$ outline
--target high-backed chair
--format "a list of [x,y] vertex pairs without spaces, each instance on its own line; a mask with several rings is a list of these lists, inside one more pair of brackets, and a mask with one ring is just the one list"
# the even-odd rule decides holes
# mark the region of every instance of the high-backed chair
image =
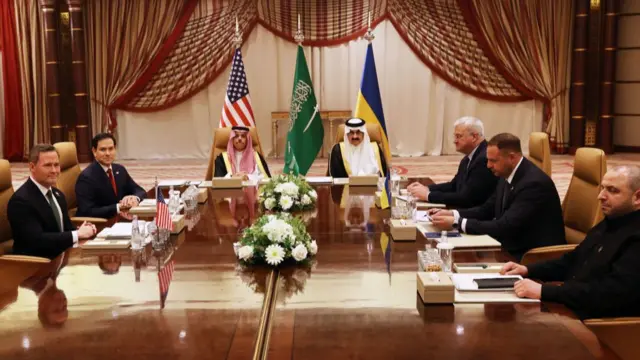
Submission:
[[532,249],[523,256],[522,263],[526,264],[549,258],[554,258],[572,250],[583,241],[590,229],[604,218],[597,197],[599,193],[602,179],[607,170],[606,155],[601,149],[591,148],[579,148],[576,153],[574,161],[574,171],[562,205],[567,245],[559,245]]
[[7,206],[10,199],[14,192],[12,184],[12,179],[9,161],[0,158],[0,256],[11,252],[13,247],[12,232],[7,216]]
[[528,159],[541,169],[548,175],[551,176],[552,170],[551,170],[550,147],[549,137],[547,133],[543,132],[534,132],[530,134],[529,141],[529,155]]
[[75,188],[76,183],[81,171],[78,160],[76,146],[74,142],[61,142],[53,144],[59,154],[61,171],[57,181],[56,187],[63,193],[67,202],[69,215],[73,223],[80,223],[86,221],[94,223],[104,223],[108,220],[102,218],[82,217],[75,217],[77,210],[77,204]]
[[598,338],[601,342],[605,344],[623,360],[633,360],[640,359],[640,346],[636,343],[640,337],[640,318],[635,317],[633,318],[623,318],[593,319],[585,320],[584,323]]
[[23,281],[31,276],[44,266],[52,261],[48,259],[39,257],[18,255],[4,255],[0,257],[0,293],[11,291],[18,288],[18,287]]
[[[382,129],[379,124],[366,123],[366,129],[371,141],[378,143],[385,156],[385,160],[387,164],[391,164],[391,160],[387,154],[387,150],[383,141],[383,134]],[[336,134],[335,143],[339,143],[344,141],[345,126],[346,125],[342,124],[338,126]]]
[[[217,156],[226,150],[230,135],[231,128],[227,127],[219,128],[214,129],[213,138],[213,142],[210,154],[208,166],[205,176],[205,180],[211,180],[213,177],[215,169],[215,160]],[[265,157],[261,147],[256,127],[250,127],[249,132],[252,139],[252,148],[264,157]]]

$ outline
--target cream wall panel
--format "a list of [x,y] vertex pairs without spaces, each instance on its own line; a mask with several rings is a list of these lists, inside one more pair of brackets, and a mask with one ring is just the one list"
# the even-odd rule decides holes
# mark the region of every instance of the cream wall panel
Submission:
[[640,83],[633,83],[631,84],[616,84],[615,93],[615,106],[614,108],[616,113],[627,113],[640,114]]
[[640,34],[640,16],[623,16],[619,18],[618,25],[618,47],[640,47],[640,36],[637,35]]
[[628,50],[618,51],[616,55],[617,59],[616,70],[616,80],[621,81],[640,81],[640,49],[635,50]]
[[633,146],[640,146],[640,116],[631,117],[629,116],[616,116],[614,122],[614,145]]

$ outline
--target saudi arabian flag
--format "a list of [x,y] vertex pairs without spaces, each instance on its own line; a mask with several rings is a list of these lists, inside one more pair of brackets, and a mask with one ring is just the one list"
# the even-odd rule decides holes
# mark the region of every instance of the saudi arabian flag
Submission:
[[283,172],[287,174],[291,173],[296,174],[306,175],[315,159],[322,146],[324,137],[324,130],[320,115],[318,106],[302,46],[298,46],[293,89],[290,112],[289,114],[291,122],[287,138],[285,153],[285,164]]

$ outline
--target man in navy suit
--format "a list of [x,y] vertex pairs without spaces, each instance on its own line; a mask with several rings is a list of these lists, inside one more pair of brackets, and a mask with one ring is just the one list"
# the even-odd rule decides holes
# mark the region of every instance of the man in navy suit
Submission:
[[14,241],[13,250],[15,254],[44,257],[53,259],[72,246],[80,240],[89,239],[96,233],[95,226],[85,222],[77,230],[72,224],[68,215],[67,204],[63,193],[52,186],[56,184],[60,171],[60,163],[58,154],[53,146],[49,144],[40,144],[34,146],[29,155],[30,178],[12,195],[7,207],[7,215],[12,229]]
[[484,137],[484,125],[479,119],[472,117],[462,117],[454,122],[454,142],[457,151],[465,155],[459,165],[457,173],[451,181],[438,184],[433,184],[427,187],[417,182],[410,184],[407,189],[415,198],[433,203],[440,203],[452,208],[463,209],[480,205],[490,198],[495,190],[498,180],[487,166],[487,142]]
[[78,178],[75,189],[78,207],[76,216],[82,216],[106,218],[110,218],[118,214],[138,205],[140,201],[146,197],[146,193],[130,176],[124,166],[114,163],[116,155],[116,141],[113,135],[108,133],[101,133],[92,138],[92,150],[95,161],[82,171]]

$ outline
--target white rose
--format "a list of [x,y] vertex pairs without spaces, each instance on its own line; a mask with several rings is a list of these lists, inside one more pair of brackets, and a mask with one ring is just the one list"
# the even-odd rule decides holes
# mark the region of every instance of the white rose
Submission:
[[276,204],[276,200],[274,198],[270,197],[271,198],[268,198],[264,201],[264,205],[267,210],[269,210],[273,209]]
[[317,244],[315,240],[314,240],[310,242],[308,246],[309,253],[312,255],[316,255],[318,248]]
[[292,255],[295,260],[299,262],[300,261],[304,260],[307,256],[308,251],[304,245],[301,244],[297,246],[292,250]]
[[285,211],[289,209],[293,206],[293,201],[291,197],[284,195],[282,196],[281,197],[279,203],[283,210],[285,210]]
[[292,238],[292,242],[295,238],[293,232],[293,228],[285,221],[281,219],[274,218],[263,226],[262,229],[270,240],[277,243],[282,242],[288,237]]
[[317,198],[317,194],[315,190],[311,190],[308,194],[311,198],[315,199]]
[[311,204],[311,199],[308,195],[304,194],[301,199],[301,203],[304,205],[308,205]]
[[238,255],[238,249],[243,246],[239,243],[241,242],[236,242],[234,243],[233,244],[233,249],[236,256]]
[[239,258],[246,261],[247,260],[253,257],[253,254],[254,250],[252,246],[247,246],[249,245],[241,247],[238,251],[238,254],[237,254]]

